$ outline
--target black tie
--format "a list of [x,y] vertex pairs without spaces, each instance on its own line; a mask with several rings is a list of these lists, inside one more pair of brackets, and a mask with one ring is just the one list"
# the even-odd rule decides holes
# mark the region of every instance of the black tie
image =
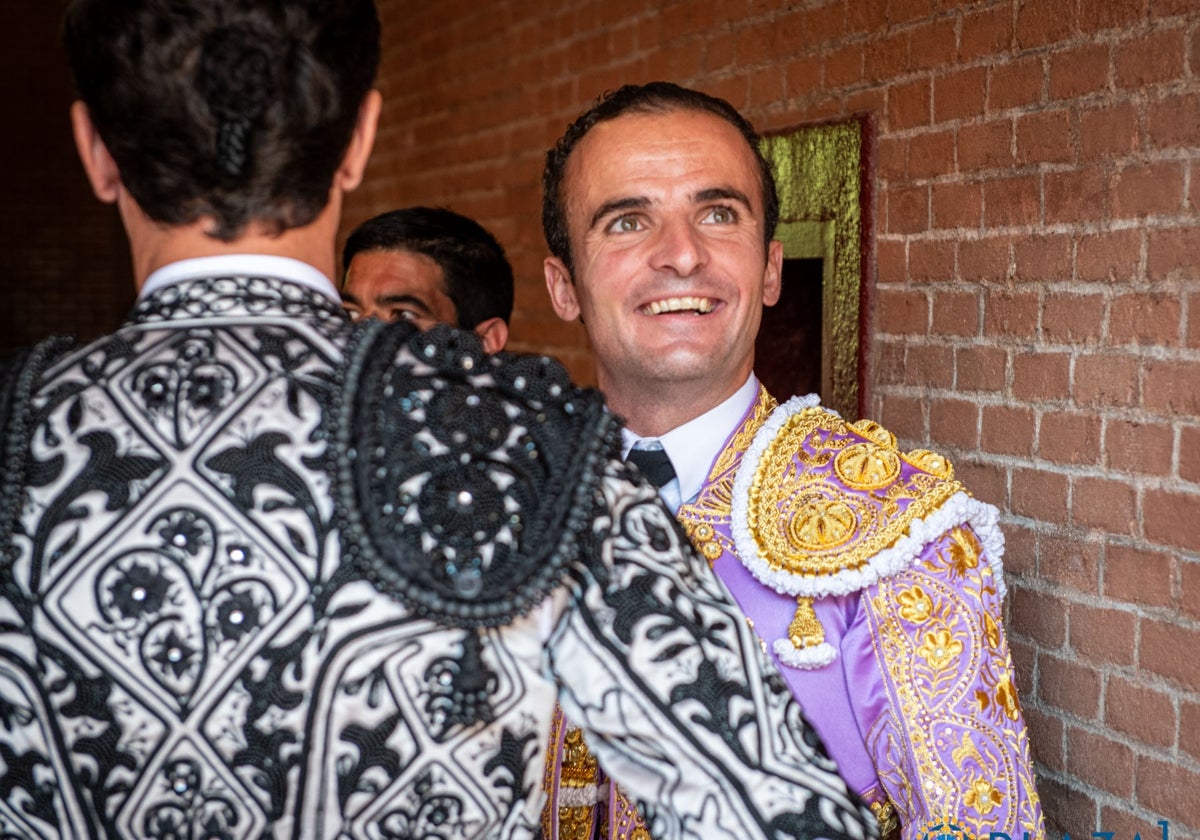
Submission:
[[668,454],[662,449],[643,449],[635,448],[630,450],[626,460],[636,465],[645,476],[656,486],[660,488],[677,476]]

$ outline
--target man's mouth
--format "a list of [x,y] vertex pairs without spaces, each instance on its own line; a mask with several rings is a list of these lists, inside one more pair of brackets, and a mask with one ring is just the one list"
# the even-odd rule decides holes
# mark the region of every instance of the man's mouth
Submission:
[[643,314],[654,315],[682,312],[692,312],[699,315],[708,314],[716,308],[717,302],[707,297],[687,296],[658,299],[639,308]]

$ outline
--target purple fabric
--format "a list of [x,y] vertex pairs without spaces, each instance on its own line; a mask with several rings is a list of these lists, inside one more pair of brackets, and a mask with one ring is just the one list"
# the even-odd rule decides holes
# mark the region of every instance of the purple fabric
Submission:
[[[1012,682],[1013,666],[1001,624],[1002,607],[989,561],[969,523],[958,523],[924,545],[911,566],[853,594],[815,599],[812,605],[837,658],[822,668],[802,669],[781,662],[773,650],[776,640],[786,640],[797,606],[796,598],[773,591],[756,579],[733,552],[730,518],[722,515],[719,499],[738,464],[724,459],[721,476],[700,495],[698,519],[714,529],[724,550],[713,566],[751,623],[851,788],[872,804],[889,798],[896,807],[904,840],[917,840],[933,820],[945,818],[981,834],[991,831],[1040,836],[1044,831],[1025,728]],[[804,441],[806,479],[821,475],[837,496],[852,495],[877,517],[876,527],[903,515],[919,494],[885,494],[847,489],[839,479],[828,451],[859,440],[850,430],[817,430]],[[914,473],[927,474],[903,458],[895,486],[908,485]],[[745,445],[747,436],[735,432],[726,448],[736,439]],[[813,454],[813,440],[822,447],[821,458]]]
[[[869,629],[858,608],[859,594],[823,598],[814,602],[814,608],[825,630],[827,642],[839,650],[838,659],[828,666],[813,670],[802,670],[781,663],[772,648],[774,640],[788,638],[788,627],[795,613],[797,599],[771,591],[756,579],[733,554],[725,552],[713,568],[729,589],[745,614],[753,621],[756,632],[767,643],[768,651],[800,704],[806,717],[814,726],[850,787],[861,795],[879,787],[879,780],[866,747],[863,726],[869,728],[886,707],[887,700],[874,657]],[[716,529],[728,535],[728,525]],[[858,715],[852,697],[857,698]]]
[[[752,623],[809,721],[813,724],[850,787],[869,800],[878,799],[880,781],[865,744],[865,735],[887,708],[887,698],[874,655],[870,629],[859,607],[860,593],[814,600],[814,609],[825,630],[826,642],[839,651],[836,661],[820,669],[798,669],[782,663],[772,648],[776,639],[788,639],[788,628],[797,610],[796,598],[775,592],[759,582],[734,553],[726,551],[714,564],[714,569]],[[713,526],[732,545],[731,522],[727,519]],[[752,405],[737,428],[741,428],[756,409]],[[723,448],[728,449],[736,435],[736,429]]]

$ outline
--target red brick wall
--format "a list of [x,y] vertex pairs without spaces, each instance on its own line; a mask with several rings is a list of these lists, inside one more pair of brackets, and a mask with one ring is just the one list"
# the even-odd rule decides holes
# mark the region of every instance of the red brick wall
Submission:
[[947,450],[974,492],[1004,510],[1011,596],[1009,625],[1052,835],[1088,836],[1101,827],[1122,837],[1158,837],[1157,819],[1170,819],[1173,837],[1200,835],[1200,329],[1200,7],[1198,0],[820,0],[660,3],[625,0],[448,0],[438,3],[380,0],[386,28],[383,126],[367,187],[348,204],[348,225],[393,205],[441,203],[482,219],[508,246],[519,277],[514,346],[562,355],[580,378],[590,375],[581,330],[555,320],[542,288],[539,179],[543,151],[595,94],[624,82],[666,77],[727,97],[766,131],[866,113],[875,129],[873,237],[877,263],[867,280],[870,352],[865,384],[870,412],[910,444]]
[[[803,0],[649,3],[626,0],[444,0],[438,3],[379,0],[385,20],[384,119],[366,187],[350,198],[345,229],[381,209],[418,202],[444,204],[480,218],[507,244],[519,277],[513,346],[560,354],[581,379],[591,376],[582,332],[554,319],[542,288],[539,178],[543,151],[598,92],[628,81],[670,78],[727,97],[766,131],[865,113],[874,129],[872,237],[877,260],[868,282],[868,408],[907,443],[946,450],[977,495],[1002,506],[1009,541],[1010,631],[1053,837],[1104,828],[1122,838],[1157,836],[1155,820],[1169,818],[1176,838],[1200,833],[1200,348],[1200,0]],[[0,28],[0,71],[9,130],[0,133],[6,175],[0,238],[6,287],[0,318],[0,351],[53,331],[96,333],[113,325],[132,297],[125,244],[113,212],[92,199],[71,150],[66,115],[70,85],[55,41],[59,2],[11,0]]]

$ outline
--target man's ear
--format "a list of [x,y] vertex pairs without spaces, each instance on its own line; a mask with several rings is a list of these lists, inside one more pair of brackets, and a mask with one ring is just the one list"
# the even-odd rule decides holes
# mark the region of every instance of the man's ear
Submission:
[[87,177],[96,196],[101,202],[114,203],[118,200],[123,186],[118,168],[90,118],[90,114],[86,105],[81,101],[75,101],[70,108],[70,116],[75,145]]
[[474,327],[474,331],[480,338],[486,353],[492,354],[504,349],[508,338],[508,325],[504,320],[498,317],[494,317],[481,322]]
[[781,294],[783,247],[781,241],[773,240],[769,244],[767,258],[767,264],[765,268],[763,292],[763,302],[765,306],[774,306],[778,301]]
[[381,111],[382,98],[379,90],[371,89],[360,106],[351,140],[335,177],[335,184],[344,192],[350,192],[360,185],[374,144],[379,116]]
[[559,258],[551,256],[544,259],[544,272],[547,289],[555,312],[564,321],[572,321],[581,316],[581,310],[578,302],[577,291],[570,272],[565,265]]

